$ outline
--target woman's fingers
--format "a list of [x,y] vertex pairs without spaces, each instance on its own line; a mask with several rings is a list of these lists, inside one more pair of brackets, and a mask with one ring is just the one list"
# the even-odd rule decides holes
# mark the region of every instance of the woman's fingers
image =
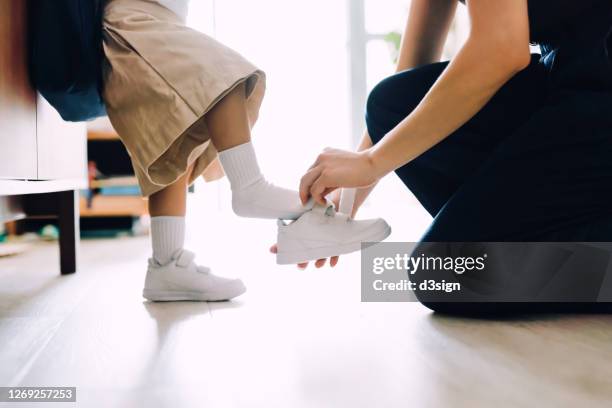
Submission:
[[[315,267],[318,268],[322,268],[326,263],[327,259],[320,259],[315,262]],[[336,256],[330,258],[330,266],[334,268],[337,264],[340,257]],[[303,270],[307,268],[309,264],[310,263],[306,262],[297,264],[298,268]],[[277,244],[275,244],[270,247],[270,252],[274,254],[278,253],[278,249]]]
[[308,200],[310,196],[317,202],[323,205],[326,204],[325,196],[336,189],[338,187],[330,187],[325,184],[327,179],[322,171],[318,166],[305,174],[302,178],[300,184],[300,198],[304,205]]
[[313,182],[310,188],[310,196],[317,202],[323,205],[327,204],[326,203],[325,196],[324,194],[327,188],[325,184],[326,178],[325,173],[321,173],[317,179]]
[[[338,189],[337,187],[327,187],[323,193],[323,197],[327,197],[330,194]],[[338,206],[336,205],[336,211],[338,208]],[[334,201],[334,204],[336,204],[336,203]]]
[[339,259],[339,256],[335,256],[330,258],[330,265],[331,267],[335,267],[338,263]]
[[300,182],[299,192],[302,203],[306,204],[311,194],[311,187],[315,181],[319,178],[321,171],[319,167],[315,167],[307,172],[302,178]]
[[[338,187],[331,187],[327,185],[327,178],[324,173],[318,168],[313,169],[302,178],[302,182],[300,186],[300,196],[303,202],[307,201],[310,196],[317,202],[323,205],[327,204],[326,196],[336,190]],[[315,174],[318,174],[318,178],[313,180]],[[308,188],[308,194],[302,192]],[[305,199],[303,196],[304,193]]]
[[342,152],[342,151],[327,146],[311,166],[303,177],[300,183],[300,198],[304,204],[308,201],[309,197],[313,197],[318,202],[322,204],[326,204],[325,196],[334,191],[337,187],[330,187],[325,185],[326,177],[324,177],[324,169],[331,160],[333,160],[337,153]]
[[[275,254],[279,251],[278,250],[277,244],[275,244],[270,247],[270,252],[274,254]],[[297,267],[301,269],[306,269],[308,265],[307,261],[306,263],[303,263],[297,264]]]

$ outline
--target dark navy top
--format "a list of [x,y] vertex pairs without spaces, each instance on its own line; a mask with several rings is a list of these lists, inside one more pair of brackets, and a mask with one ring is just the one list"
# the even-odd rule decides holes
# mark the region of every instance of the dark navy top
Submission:
[[[546,72],[546,82],[550,90],[556,92],[577,92],[584,96],[588,92],[603,92],[612,98],[612,0],[528,0],[528,6],[531,42],[539,45],[541,50],[540,65]],[[582,103],[583,109],[588,109],[589,103]]]
[[571,36],[579,35],[582,31],[587,30],[594,24],[601,24],[600,18],[609,18],[612,14],[612,0],[529,0],[528,3],[530,26],[530,36],[532,41],[538,43],[557,43],[569,40]]
[[[605,14],[612,15],[612,0],[528,0],[528,7],[530,26],[530,38],[533,43],[546,43],[551,44],[563,41],[577,31],[589,26],[593,17]],[[463,4],[466,0],[460,0]]]

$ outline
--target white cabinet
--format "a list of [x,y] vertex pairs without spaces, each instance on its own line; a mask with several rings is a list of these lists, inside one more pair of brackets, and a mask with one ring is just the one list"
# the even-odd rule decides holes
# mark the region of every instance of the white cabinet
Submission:
[[86,126],[82,123],[68,123],[63,121],[60,116],[43,98],[39,96],[37,106],[37,180],[46,180],[62,179],[73,180],[85,180],[87,176],[87,159]]
[[27,5],[37,3],[26,0],[0,0],[0,221],[31,216],[57,218],[60,232],[60,268],[62,273],[76,272],[79,234],[78,190],[87,188],[86,141],[86,128],[84,124],[65,123],[53,109],[41,98],[37,97],[29,82],[27,66]]

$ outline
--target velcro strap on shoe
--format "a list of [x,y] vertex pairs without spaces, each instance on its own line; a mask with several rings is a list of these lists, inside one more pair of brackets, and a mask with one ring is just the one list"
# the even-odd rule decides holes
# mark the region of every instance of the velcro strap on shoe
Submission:
[[187,250],[183,250],[177,258],[176,261],[176,265],[184,268],[190,265],[195,259],[195,254],[192,252]]
[[203,266],[197,266],[197,271],[200,273],[206,274],[210,274],[211,270],[210,268]]
[[327,204],[325,205],[317,204],[316,203],[312,209],[313,212],[332,217],[334,216],[336,212],[335,210],[335,206],[331,201],[327,200]]

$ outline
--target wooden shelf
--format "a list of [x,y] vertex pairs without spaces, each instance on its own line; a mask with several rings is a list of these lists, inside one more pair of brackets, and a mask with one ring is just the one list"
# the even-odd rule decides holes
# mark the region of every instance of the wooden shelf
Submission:
[[[130,174],[131,168],[129,157],[116,132],[112,130],[89,129],[87,137],[89,142],[100,142],[89,153],[88,160],[96,163],[97,171],[110,174],[120,173],[126,175],[113,177],[108,179],[91,180],[89,188],[118,187],[132,186],[138,183],[133,173]],[[80,212],[82,218],[109,218],[140,217],[147,214],[147,200],[139,196],[127,195],[115,195],[95,194],[88,208],[85,196],[80,197]]]
[[139,217],[148,213],[147,208],[147,200],[137,196],[107,196],[97,195],[93,198],[91,207],[87,207],[87,203],[85,197],[80,197],[80,209],[81,217]]
[[112,131],[89,130],[88,132],[87,139],[91,141],[119,141],[120,139],[118,135],[113,131]]
[[133,176],[117,176],[109,178],[93,180],[90,184],[90,188],[116,187],[124,187],[138,185],[137,177]]

